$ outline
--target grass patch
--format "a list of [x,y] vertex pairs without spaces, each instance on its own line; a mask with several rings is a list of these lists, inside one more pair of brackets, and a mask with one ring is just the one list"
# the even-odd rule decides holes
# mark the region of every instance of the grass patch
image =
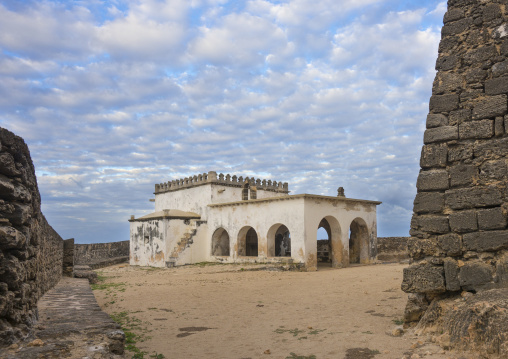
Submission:
[[[144,333],[148,332],[146,328],[142,326],[143,322],[139,319],[131,315],[132,313],[125,311],[122,312],[117,312],[110,315],[112,319],[120,325],[125,334],[125,350],[133,353],[132,359],[144,359],[147,352],[141,350],[135,345],[139,342],[143,342],[151,337],[138,333],[142,332]],[[162,354],[155,353],[156,357],[153,358],[165,358]]]
[[207,266],[211,266],[224,265],[224,263],[218,262],[208,262],[204,261],[206,262],[200,262],[193,264],[196,266],[203,267]]
[[298,337],[298,340],[307,339],[309,338],[306,336],[300,336],[300,335],[305,333],[308,335],[316,335],[326,330],[327,329],[321,329],[323,330],[318,329],[314,329],[310,328],[309,330],[302,330],[297,328],[293,329],[285,329],[284,326],[281,326],[275,330],[274,331],[275,333],[280,334],[288,333],[292,334],[293,337]]
[[290,355],[285,358],[286,359],[316,359],[316,356],[314,355],[305,356],[301,355],[298,355],[292,352],[291,351]]
[[404,320],[402,319],[394,319],[391,321],[397,325],[402,325],[404,324]]
[[107,283],[99,282],[95,284],[91,284],[92,291],[93,290],[107,290],[118,289],[119,291],[124,292],[126,288],[125,287],[125,283]]

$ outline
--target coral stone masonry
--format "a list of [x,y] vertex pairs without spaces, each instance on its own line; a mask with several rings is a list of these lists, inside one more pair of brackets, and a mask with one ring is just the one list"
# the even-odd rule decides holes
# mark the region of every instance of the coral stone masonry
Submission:
[[41,201],[34,169],[28,148],[23,139],[0,127],[0,347],[7,345],[25,338],[31,334],[37,318],[37,301],[43,294],[56,285],[62,276],[63,254],[63,240],[48,223],[41,211]]
[[420,161],[421,169],[418,177],[408,249],[413,264],[404,271],[403,290],[411,294],[406,311],[406,321],[418,320],[432,299],[465,291],[476,292],[481,290],[508,286],[508,80],[508,0],[449,0],[444,22],[436,67],[437,73],[433,86]]
[[337,197],[304,194],[298,195],[289,195],[288,184],[275,181],[240,177],[209,172],[192,177],[155,185],[155,212],[139,218],[130,217],[130,264],[163,267],[169,267],[207,261],[230,263],[279,263],[298,266],[310,270],[316,270],[318,261],[317,229],[322,227],[328,234],[329,258],[333,267],[344,267],[352,263],[369,263],[375,260],[377,253],[377,233],[376,208],[381,202],[353,199],[345,197],[343,188],[339,188]]

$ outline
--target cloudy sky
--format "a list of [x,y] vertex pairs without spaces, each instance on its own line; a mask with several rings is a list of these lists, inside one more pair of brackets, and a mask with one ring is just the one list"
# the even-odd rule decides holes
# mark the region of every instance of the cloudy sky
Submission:
[[43,211],[51,225],[65,238],[74,237],[78,243],[128,240],[128,216],[151,213],[154,183],[211,171],[289,182],[291,194],[310,193],[335,196],[337,187],[343,186],[348,197],[384,201],[378,208],[378,236],[408,236],[425,122],[446,1],[386,0],[263,0],[241,1],[213,0],[0,0],[0,125],[23,137],[31,150],[42,198]]

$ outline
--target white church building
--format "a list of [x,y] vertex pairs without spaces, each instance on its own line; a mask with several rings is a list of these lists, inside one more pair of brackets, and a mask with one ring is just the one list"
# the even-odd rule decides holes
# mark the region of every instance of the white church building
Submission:
[[276,263],[296,265],[310,271],[317,270],[318,262],[317,230],[322,227],[328,235],[329,257],[332,267],[346,267],[353,263],[370,263],[375,261],[377,253],[377,231],[376,206],[382,202],[347,198],[343,194],[343,189],[339,188],[337,197],[308,194],[290,195],[287,183],[226,175],[210,172],[155,185],[155,212],[139,218],[130,217],[130,265],[169,267],[204,262],[243,263]]

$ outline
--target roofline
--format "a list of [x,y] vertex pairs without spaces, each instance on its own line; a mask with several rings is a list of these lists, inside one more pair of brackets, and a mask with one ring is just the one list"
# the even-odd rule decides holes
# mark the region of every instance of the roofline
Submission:
[[228,206],[243,205],[251,203],[270,202],[281,201],[285,200],[308,199],[317,199],[333,201],[351,202],[376,205],[380,205],[382,202],[378,201],[364,200],[360,199],[356,199],[344,197],[336,197],[319,195],[311,194],[297,194],[295,195],[288,195],[284,196],[272,197],[260,199],[253,199],[241,201],[220,203],[208,204],[208,207],[221,207]]

